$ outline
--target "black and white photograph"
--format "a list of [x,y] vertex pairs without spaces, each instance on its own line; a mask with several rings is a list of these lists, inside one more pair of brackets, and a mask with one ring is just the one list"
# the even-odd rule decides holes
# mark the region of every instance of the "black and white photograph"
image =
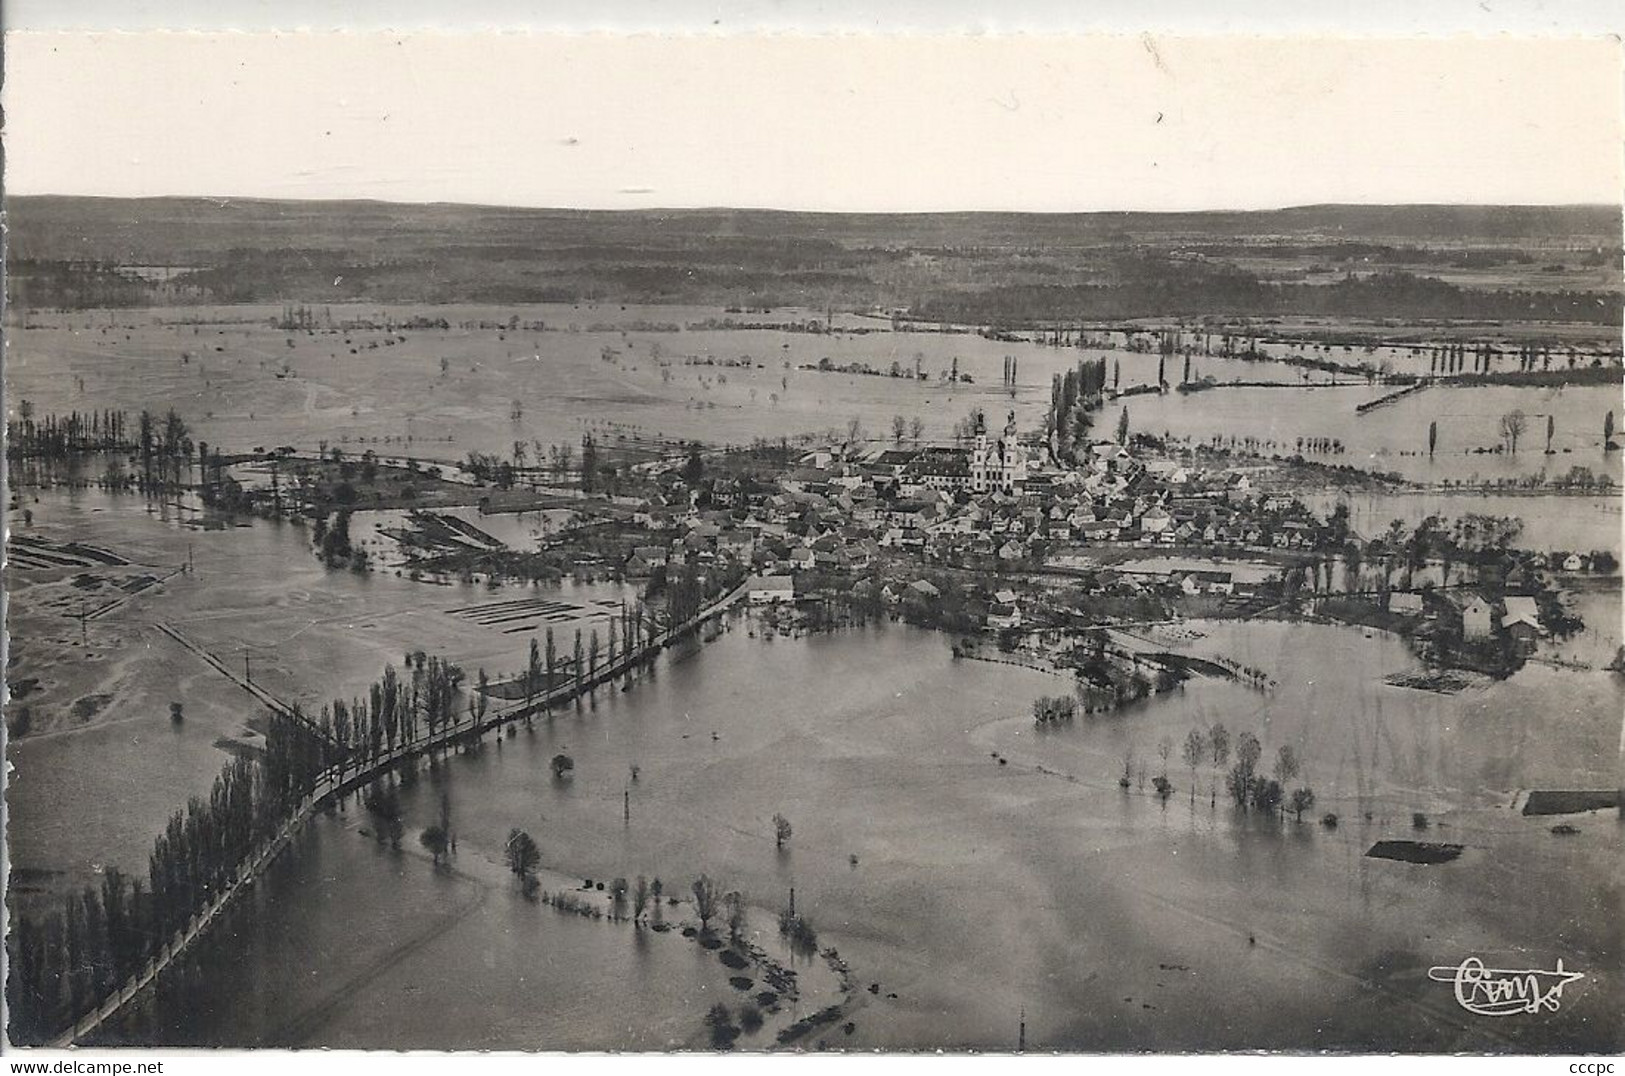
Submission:
[[513,32],[500,29],[82,29],[42,22],[5,33],[4,1033],[8,1051],[179,1049],[685,1054],[1330,1054],[1616,1056],[1625,1048],[1622,558],[1624,47],[1607,34]]

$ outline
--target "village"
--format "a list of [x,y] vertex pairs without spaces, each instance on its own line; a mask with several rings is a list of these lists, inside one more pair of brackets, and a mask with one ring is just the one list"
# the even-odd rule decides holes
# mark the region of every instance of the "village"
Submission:
[[[787,632],[888,615],[953,634],[956,653],[998,652],[1084,672],[1091,630],[1201,618],[1309,617],[1398,633],[1432,665],[1505,677],[1536,651],[1541,640],[1571,634],[1583,626],[1564,599],[1563,581],[1617,570],[1609,551],[1546,553],[1518,549],[1518,521],[1477,515],[1362,535],[1350,527],[1346,507],[1319,516],[1294,494],[1302,479],[1290,462],[1129,434],[1125,412],[1114,437],[1089,437],[1060,462],[1049,435],[1018,431],[1013,413],[996,433],[977,409],[953,441],[882,444],[834,435],[815,444],[689,451],[619,467],[615,496],[586,496],[536,553],[493,552],[496,540],[468,540],[480,527],[456,520],[428,559],[408,560],[407,572],[434,570],[493,587],[536,575],[536,557],[557,574],[637,583],[654,609],[680,580],[698,594],[715,595],[744,583],[751,605],[776,607],[775,624]],[[484,520],[534,504],[524,471],[510,471],[500,491],[478,494]],[[439,519],[429,509],[413,512],[419,538]]]

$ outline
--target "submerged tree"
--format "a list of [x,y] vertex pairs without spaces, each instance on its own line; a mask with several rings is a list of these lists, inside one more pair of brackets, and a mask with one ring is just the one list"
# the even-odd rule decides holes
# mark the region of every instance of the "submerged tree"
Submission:
[[719,1050],[729,1050],[740,1034],[740,1030],[734,1023],[731,1013],[725,1004],[718,1002],[706,1014],[705,1023],[710,1033],[712,1048]]
[[700,918],[702,930],[708,930],[710,921],[717,913],[721,894],[720,887],[703,872],[692,884],[691,889],[694,899],[696,913]]
[[1512,454],[1517,454],[1518,440],[1527,428],[1527,418],[1521,410],[1514,410],[1503,415],[1500,420],[1500,431],[1503,438],[1507,443]]
[[449,843],[448,836],[444,828],[437,825],[425,828],[420,835],[419,841],[423,848],[430,852],[435,866],[439,866],[449,850]]
[[510,830],[504,852],[505,862],[512,873],[523,882],[532,875],[541,862],[539,848],[527,832],[515,828]]
[[1207,739],[1200,729],[1194,728],[1188,731],[1182,749],[1182,759],[1190,770],[1191,780],[1191,795],[1194,800],[1195,793],[1196,771],[1207,756]]
[[640,874],[636,878],[632,892],[633,908],[633,920],[635,925],[643,917],[648,906],[651,894],[649,883],[646,877]]
[[1230,750],[1230,734],[1224,723],[1215,723],[1209,731],[1208,737],[1213,765],[1217,768],[1223,768],[1228,762]]

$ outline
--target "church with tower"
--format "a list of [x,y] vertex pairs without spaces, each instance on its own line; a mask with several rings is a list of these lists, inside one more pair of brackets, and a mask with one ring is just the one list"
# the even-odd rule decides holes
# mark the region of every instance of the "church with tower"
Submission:
[[1015,416],[1011,410],[1004,430],[997,440],[990,442],[985,422],[979,413],[977,419],[973,445],[970,454],[970,488],[973,493],[980,494],[995,492],[1014,494],[1026,477],[1026,461],[1018,443]]
[[970,446],[934,446],[908,449],[898,448],[875,451],[867,462],[880,483],[893,482],[905,493],[913,488],[936,490],[957,495],[1017,494],[1027,477],[1026,455],[1019,446],[1015,418],[1012,410],[1002,433],[995,439],[990,438],[983,418],[978,412]]

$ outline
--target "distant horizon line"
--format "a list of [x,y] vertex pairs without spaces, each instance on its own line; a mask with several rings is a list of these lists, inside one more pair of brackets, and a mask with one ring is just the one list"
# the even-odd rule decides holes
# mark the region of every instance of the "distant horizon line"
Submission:
[[311,205],[374,205],[400,207],[451,208],[570,213],[701,213],[740,212],[789,215],[836,216],[1006,216],[1061,217],[1123,215],[1264,214],[1320,209],[1417,209],[1614,210],[1625,214],[1625,203],[1593,202],[1355,202],[1319,201],[1262,207],[1047,209],[939,208],[925,209],[827,209],[721,204],[621,207],[530,204],[448,200],[406,200],[372,196],[337,196],[317,197],[254,195],[155,194],[134,195],[38,192],[6,194],[5,202],[49,199],[120,202],[185,201],[218,203],[222,208],[233,202],[280,203]]

